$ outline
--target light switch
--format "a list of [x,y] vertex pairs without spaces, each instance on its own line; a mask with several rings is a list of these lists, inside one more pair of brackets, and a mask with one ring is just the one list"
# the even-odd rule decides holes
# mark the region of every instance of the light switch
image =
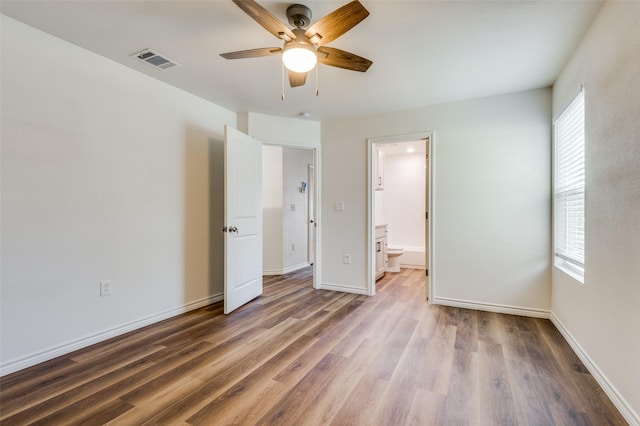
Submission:
[[337,211],[344,211],[345,207],[344,205],[344,201],[335,201],[334,204],[334,210]]
[[295,211],[296,209],[296,204],[294,203],[292,203],[290,207],[291,211]]

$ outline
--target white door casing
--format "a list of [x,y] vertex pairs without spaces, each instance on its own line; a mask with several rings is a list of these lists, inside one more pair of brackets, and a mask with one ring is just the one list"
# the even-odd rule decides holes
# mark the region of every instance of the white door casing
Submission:
[[307,208],[308,213],[307,222],[307,232],[308,236],[307,240],[308,244],[308,261],[312,266],[315,262],[315,244],[316,246],[315,237],[316,230],[315,211],[315,174],[314,165],[310,164],[308,165],[307,182],[307,201],[308,199]]
[[433,190],[434,186],[433,177],[433,147],[434,133],[429,131],[424,132],[368,138],[367,161],[368,165],[367,182],[367,188],[369,196],[367,202],[367,244],[368,248],[367,253],[368,266],[367,271],[367,294],[373,296],[376,292],[376,261],[375,238],[375,193],[378,174],[377,164],[378,158],[377,144],[398,143],[422,140],[427,142],[427,152],[429,152],[429,160],[426,170],[427,187],[425,193],[426,212],[429,216],[425,224],[425,264],[429,275],[425,280],[426,297],[429,301],[433,300],[434,288],[433,251]]
[[225,182],[224,196],[225,212],[225,260],[224,283],[224,313],[227,314],[262,294],[263,289],[262,276],[262,143],[229,126],[225,126],[224,160]]

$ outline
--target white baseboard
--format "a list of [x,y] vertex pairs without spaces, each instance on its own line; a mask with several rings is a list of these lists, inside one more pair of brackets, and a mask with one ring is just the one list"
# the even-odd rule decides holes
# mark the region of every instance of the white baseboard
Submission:
[[339,284],[330,283],[322,282],[320,289],[325,290],[335,291],[349,293],[365,295],[368,295],[367,288],[355,287]]
[[40,363],[74,351],[106,340],[146,326],[166,319],[181,314],[224,300],[224,294],[220,293],[190,303],[119,326],[73,341],[5,363],[0,366],[0,377]]
[[541,309],[504,305],[455,299],[439,297],[434,297],[432,303],[436,305],[441,305],[462,308],[484,311],[516,315],[539,318],[549,319],[551,314],[550,311]]
[[[557,316],[546,310],[501,305],[438,297],[434,297],[432,304],[509,314],[550,319],[605,392],[627,422],[633,426],[640,426],[640,417],[620,394],[572,335]],[[0,377],[94,344],[126,333],[183,313],[224,300],[224,295],[221,293],[135,321],[43,351],[0,365]],[[323,282],[321,289],[367,295],[367,289]]]
[[600,369],[584,350],[574,337],[555,314],[552,314],[550,319],[595,379],[628,423],[633,426],[640,426],[640,415],[634,411],[625,399],[616,389]]
[[273,276],[282,275],[296,271],[310,266],[310,263],[306,262],[302,263],[294,266],[282,269],[267,269],[263,270],[263,276]]
[[410,264],[400,263],[400,268],[411,269],[424,270],[426,269],[424,265],[418,264]]
[[610,399],[628,423],[633,426],[640,426],[640,417],[616,389],[580,345],[558,318],[552,312],[544,310],[504,305],[492,304],[447,298],[435,297],[432,302],[433,304],[478,310],[540,318],[550,319]]

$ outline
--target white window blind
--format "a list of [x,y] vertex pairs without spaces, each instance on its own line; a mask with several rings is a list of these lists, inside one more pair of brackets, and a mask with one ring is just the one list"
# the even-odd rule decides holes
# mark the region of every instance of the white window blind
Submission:
[[582,276],[584,271],[585,229],[585,124],[584,91],[582,90],[570,105],[555,121],[555,171],[554,194],[554,239],[555,255]]

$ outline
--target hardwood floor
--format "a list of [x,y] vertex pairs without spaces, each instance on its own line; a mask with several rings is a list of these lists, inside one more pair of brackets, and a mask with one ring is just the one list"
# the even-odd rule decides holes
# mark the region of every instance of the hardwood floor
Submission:
[[424,301],[424,271],[403,270],[379,280],[375,298],[312,289],[310,271],[306,270],[285,276],[265,278],[264,295],[228,316],[222,315],[222,303],[211,305],[18,372],[0,379],[0,418],[3,425],[39,424],[194,425],[258,424],[309,425],[625,425],[624,420],[549,320],[545,320],[429,305]]

